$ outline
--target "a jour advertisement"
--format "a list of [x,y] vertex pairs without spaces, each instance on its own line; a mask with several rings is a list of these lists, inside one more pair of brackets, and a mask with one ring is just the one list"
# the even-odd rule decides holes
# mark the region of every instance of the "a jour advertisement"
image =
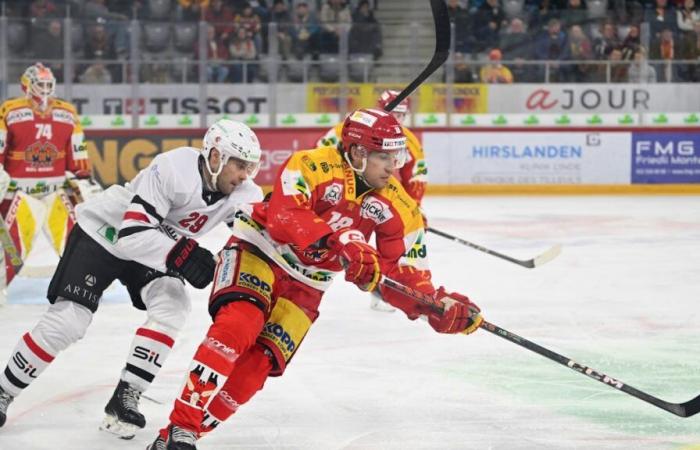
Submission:
[[631,172],[632,183],[639,184],[683,184],[700,183],[700,133],[680,132],[634,132],[632,139]]
[[507,132],[500,130],[496,132],[423,132],[423,139],[429,170],[430,183],[437,184],[630,184],[630,158],[631,132]]

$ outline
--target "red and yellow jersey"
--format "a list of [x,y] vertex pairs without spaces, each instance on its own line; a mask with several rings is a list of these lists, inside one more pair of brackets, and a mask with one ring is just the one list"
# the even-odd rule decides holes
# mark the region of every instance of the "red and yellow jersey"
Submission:
[[34,108],[30,99],[22,97],[5,101],[0,107],[0,163],[9,174],[13,182],[11,186],[31,194],[42,194],[53,190],[64,182],[66,170],[76,174],[89,173],[90,169],[87,152],[84,142],[84,135],[75,108],[69,103],[59,99],[52,98],[45,113]]
[[[342,269],[336,254],[321,244],[326,236],[339,229],[348,227],[360,230],[369,243],[371,235],[375,234],[382,272],[391,278],[427,293],[434,292],[427,260],[423,222],[419,207],[393,176],[384,189],[358,192],[358,182],[355,173],[335,147],[323,147],[294,153],[283,167],[268,202],[258,203],[239,212],[232,231],[235,236],[254,245],[297,280],[322,291],[327,289],[335,274]],[[399,298],[400,294],[383,291],[385,298],[415,318],[421,308],[411,300]]]
[[[398,170],[398,177],[402,185],[406,191],[420,206],[427,186],[428,176],[428,171],[424,151],[419,139],[407,127],[402,127],[402,130],[406,136],[407,140],[408,157],[406,162],[402,168]],[[341,122],[328,131],[325,135],[318,140],[317,147],[332,146],[336,146],[340,140],[343,122]]]

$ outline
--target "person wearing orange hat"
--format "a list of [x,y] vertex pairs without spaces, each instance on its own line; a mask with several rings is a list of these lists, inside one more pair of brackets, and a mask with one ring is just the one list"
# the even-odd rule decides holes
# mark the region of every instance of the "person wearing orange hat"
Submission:
[[502,54],[500,50],[495,48],[490,51],[489,56],[490,63],[483,66],[480,71],[480,78],[483,83],[496,84],[509,84],[513,83],[513,76],[510,70],[501,63],[502,58]]

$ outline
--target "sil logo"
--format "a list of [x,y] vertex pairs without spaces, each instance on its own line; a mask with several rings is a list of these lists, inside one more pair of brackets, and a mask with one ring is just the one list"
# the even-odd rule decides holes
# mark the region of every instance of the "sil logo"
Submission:
[[91,274],[87,274],[84,279],[85,284],[89,287],[94,287],[96,283],[96,278],[95,276]]

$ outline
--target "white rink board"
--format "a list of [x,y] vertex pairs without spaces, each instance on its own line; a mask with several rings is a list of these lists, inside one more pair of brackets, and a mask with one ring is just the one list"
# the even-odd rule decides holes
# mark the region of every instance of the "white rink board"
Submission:
[[508,132],[500,129],[498,132],[425,132],[422,137],[429,169],[429,178],[432,183],[441,184],[630,184],[631,150],[631,132]]

